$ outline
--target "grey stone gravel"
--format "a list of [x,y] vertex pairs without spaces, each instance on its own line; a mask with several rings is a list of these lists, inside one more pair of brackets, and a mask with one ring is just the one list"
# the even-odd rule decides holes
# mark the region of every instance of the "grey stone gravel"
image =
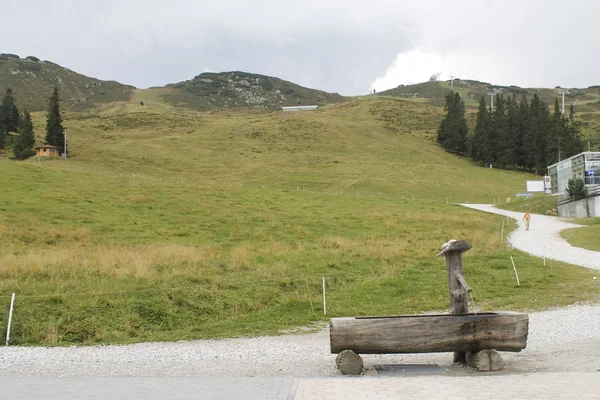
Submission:
[[[237,339],[184,341],[169,343],[146,343],[127,345],[76,347],[0,347],[0,377],[20,376],[67,377],[251,377],[329,377],[338,375],[335,366],[335,355],[329,354],[329,335],[327,329],[316,333]],[[502,353],[506,366],[505,371],[595,371],[600,365],[600,305],[579,305],[565,308],[530,314],[530,331],[527,349],[519,353]],[[451,366],[452,355],[448,353],[434,354],[388,355],[363,355],[366,368],[375,364],[402,363],[436,363],[451,369],[455,373],[471,373],[466,369]]]

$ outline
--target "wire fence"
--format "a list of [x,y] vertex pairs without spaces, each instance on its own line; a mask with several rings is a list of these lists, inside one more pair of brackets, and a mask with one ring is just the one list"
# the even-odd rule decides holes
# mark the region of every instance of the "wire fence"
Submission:
[[[160,313],[161,302],[180,303],[172,312],[185,311],[180,308],[193,302],[202,303],[205,309],[217,310],[212,316],[216,319],[227,319],[263,309],[282,306],[290,302],[300,303],[304,306],[306,313],[315,316],[328,314],[328,301],[329,294],[357,281],[362,283],[391,277],[391,274],[373,275],[350,274],[338,275],[300,275],[251,280],[226,280],[181,286],[150,287],[127,290],[38,293],[18,292],[0,296],[5,304],[10,304],[8,315],[1,315],[0,320],[6,329],[6,346],[19,340],[23,330],[22,324],[39,324],[38,329],[46,322],[37,321],[35,315],[41,312],[45,319],[61,320],[67,314],[72,315],[66,319],[82,320],[86,318],[95,318],[92,314],[97,313],[98,319],[111,318],[102,314],[109,314],[114,307],[123,307],[123,313],[140,313],[138,306],[147,301],[150,309],[141,310],[141,312],[151,314]],[[329,306],[337,313],[344,311],[344,304],[339,302]],[[73,303],[62,302],[59,298],[86,297]],[[11,326],[19,328],[16,335],[11,337]],[[245,303],[254,303],[259,304],[248,309]],[[97,298],[104,298],[101,302],[93,301]],[[165,293],[158,298],[151,296]],[[117,298],[128,295],[128,299]],[[195,312],[195,308],[184,312]],[[185,294],[176,294],[184,290]]]
[[[19,342],[24,323],[37,324],[35,314],[42,312],[45,317],[57,320],[64,317],[65,310],[77,314],[86,313],[90,315],[74,315],[74,319],[83,319],[98,314],[100,320],[108,317],[103,315],[116,307],[124,307],[123,313],[137,313],[140,302],[148,301],[151,307],[160,307],[160,301],[180,303],[179,308],[195,302],[203,302],[206,310],[211,310],[215,319],[226,319],[238,317],[268,308],[283,307],[290,302],[294,302],[305,309],[306,314],[316,316],[339,315],[356,312],[355,305],[349,305],[342,299],[355,295],[354,290],[364,290],[365,285],[370,287],[369,298],[384,296],[386,288],[372,283],[380,280],[408,279],[407,271],[397,270],[375,274],[304,274],[272,277],[263,279],[223,280],[215,279],[211,281],[193,284],[156,287],[142,287],[125,290],[73,291],[57,291],[50,293],[35,293],[18,291],[0,296],[6,306],[10,303],[9,314],[0,317],[0,321],[6,329],[6,345]],[[519,285],[517,266],[513,258],[514,252],[509,250],[506,256],[507,275],[513,272]],[[543,266],[549,265],[549,260],[552,255],[552,248],[543,243]],[[17,330],[17,335],[11,339],[11,326],[16,324],[21,328]],[[62,302],[61,298],[87,298],[73,302]],[[448,293],[441,289],[437,294],[445,299]],[[173,312],[193,312],[174,307]],[[158,310],[147,309],[143,312],[154,313]],[[257,303],[249,309],[246,303]],[[439,259],[440,268],[444,265],[444,261]],[[506,244],[506,250],[515,248]],[[97,298],[105,299],[98,303]],[[353,286],[356,282],[360,286]]]

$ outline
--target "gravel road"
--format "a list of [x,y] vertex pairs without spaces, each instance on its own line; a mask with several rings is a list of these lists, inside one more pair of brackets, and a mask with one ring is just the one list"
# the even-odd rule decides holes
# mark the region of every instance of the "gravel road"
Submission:
[[[206,340],[102,346],[56,348],[38,347],[1,347],[0,352],[0,378],[17,377],[194,377],[216,378],[275,377],[315,378],[336,376],[335,355],[329,354],[329,332],[325,327],[318,332],[280,336],[218,340]],[[528,348],[519,353],[502,353],[507,365],[501,373],[543,371],[596,371],[600,366],[600,304],[574,306],[530,314]],[[583,256],[559,237],[557,231],[572,226],[557,218],[534,215],[530,231],[519,228],[508,239],[518,248],[539,256],[544,243],[554,258],[600,270],[600,257],[599,253]],[[452,355],[448,353],[434,354],[364,356],[365,366],[371,368],[373,364],[404,363],[436,363],[449,369],[449,373],[458,375],[477,374],[475,370],[451,365]],[[491,212],[491,206],[468,205],[473,208]],[[520,220],[521,214],[495,210]]]
[[[93,346],[85,347],[4,347],[0,349],[0,377],[38,376],[47,377],[227,377],[328,377],[338,375],[335,368],[335,356],[329,353],[329,335],[326,328],[316,333],[238,339],[185,341],[169,343],[145,343],[130,345]],[[525,371],[594,371],[600,367],[600,305],[578,305],[565,308],[530,314],[530,331],[527,348],[519,353],[502,353],[506,363],[503,373]],[[396,363],[436,363],[449,369],[454,374],[472,374],[471,369],[451,366],[452,357],[450,353],[430,354],[407,355],[364,355],[365,365]]]
[[514,245],[515,248],[536,256],[541,257],[545,256],[548,258],[594,269],[600,270],[600,252],[592,251],[572,246],[560,236],[559,232],[565,229],[572,228],[582,227],[582,225],[571,223],[566,219],[558,217],[533,214],[529,231],[526,231],[522,219],[524,213],[503,210],[495,208],[493,205],[483,204],[463,204],[463,206],[478,210],[507,216],[513,219],[512,223],[518,222],[519,228],[511,233],[508,238],[508,242]]

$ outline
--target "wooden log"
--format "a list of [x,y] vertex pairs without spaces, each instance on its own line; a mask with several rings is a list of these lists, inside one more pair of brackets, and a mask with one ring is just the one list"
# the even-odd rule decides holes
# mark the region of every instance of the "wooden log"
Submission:
[[[437,256],[444,255],[446,259],[448,282],[448,287],[450,296],[451,314],[464,314],[468,313],[468,300],[467,295],[471,290],[464,277],[464,272],[462,260],[462,253],[472,248],[471,244],[464,240],[451,240],[442,246],[442,250]],[[466,362],[466,354],[463,352],[455,352],[453,358],[454,362],[458,362],[462,363]]]
[[518,352],[526,347],[528,331],[528,315],[514,312],[497,312],[493,313],[424,315],[412,315],[385,317],[331,318],[330,323],[330,341],[331,353],[339,353],[344,350],[352,350],[359,354],[412,353],[441,352],[457,352],[478,351],[486,349],[493,349],[504,351]]
[[467,364],[471,367],[476,369],[480,371],[497,371],[503,368],[503,360],[500,354],[496,350],[492,349],[486,349],[481,351],[473,352],[466,352],[466,358]]
[[359,375],[363,372],[364,364],[362,358],[352,350],[342,350],[336,358],[336,365],[342,374],[347,375]]

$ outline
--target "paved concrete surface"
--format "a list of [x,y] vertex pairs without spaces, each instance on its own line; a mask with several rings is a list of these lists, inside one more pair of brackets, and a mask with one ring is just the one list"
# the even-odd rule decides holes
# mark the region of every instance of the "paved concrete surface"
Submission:
[[600,372],[589,373],[546,373],[507,375],[497,376],[484,374],[478,377],[424,376],[417,377],[375,378],[304,379],[299,381],[294,400],[352,400],[395,399],[476,400],[561,399],[600,399]]
[[49,378],[30,377],[26,378],[0,378],[0,398],[7,400],[81,400],[85,399],[136,400],[181,400],[185,399],[214,400],[292,400],[296,389],[297,380],[290,378],[232,378],[224,379],[132,377]]
[[214,400],[367,400],[378,399],[493,400],[546,399],[550,400],[575,399],[600,399],[600,372],[570,373],[545,373],[498,375],[490,375],[483,373],[479,376],[415,376],[380,378],[376,377],[347,377],[308,379],[276,378],[215,379],[167,378],[28,378],[0,379],[2,400],[69,400],[92,399],[128,400],[191,399]]
[[565,229],[581,227],[583,226],[568,222],[568,219],[557,217],[534,214],[533,213],[529,231],[525,230],[523,219],[523,213],[503,210],[495,208],[493,205],[485,204],[463,204],[463,206],[486,212],[504,215],[514,219],[519,224],[519,228],[511,233],[508,238],[508,242],[514,245],[515,248],[539,257],[544,257],[577,265],[593,269],[600,270],[600,252],[588,250],[572,246],[560,236],[559,232]]

